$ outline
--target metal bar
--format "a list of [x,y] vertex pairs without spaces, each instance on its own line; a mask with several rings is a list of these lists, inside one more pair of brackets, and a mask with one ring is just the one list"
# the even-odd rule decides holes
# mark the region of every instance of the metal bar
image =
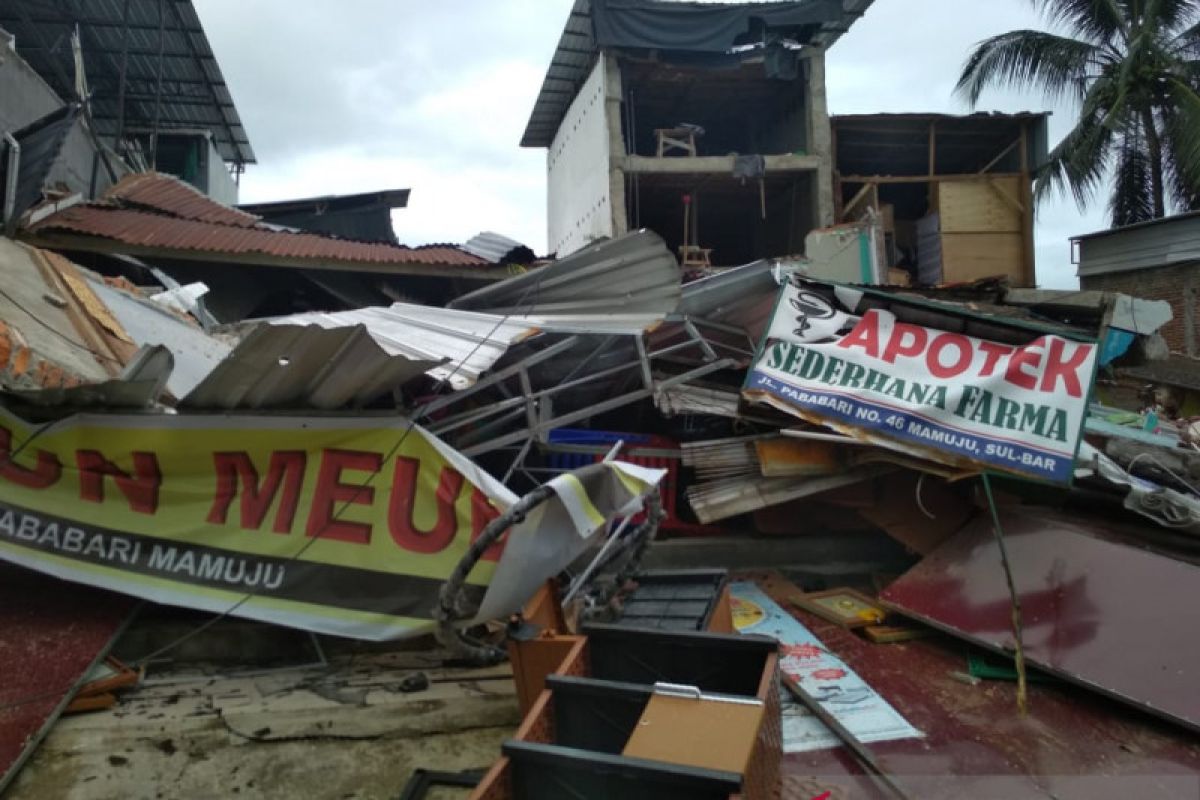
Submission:
[[532,385],[528,373],[526,369],[522,369],[519,373],[519,378],[524,401],[526,417],[528,426],[532,429],[536,426],[537,420],[537,416],[536,407]]
[[4,230],[9,236],[14,232],[16,227],[15,212],[16,196],[21,155],[21,145],[10,132],[4,132],[3,137],[8,144],[6,184],[4,188],[3,217],[0,221]]
[[575,580],[561,603],[561,607],[565,609],[590,578],[599,565],[603,563],[605,558],[616,543],[620,539],[621,535],[632,520],[632,515],[623,518],[618,527],[608,538],[595,557],[589,563],[581,575]]
[[[456,445],[469,446],[470,443],[477,442],[480,438],[490,434],[496,429],[509,423],[523,414],[523,409],[514,409],[503,415],[468,433],[464,433],[458,441]],[[520,438],[515,441],[522,441]]]
[[[239,147],[231,125],[225,113],[221,110],[220,114],[222,123],[228,135],[233,149],[237,156],[233,161],[240,165],[242,161]],[[185,32],[184,36],[189,51],[197,68],[201,75],[207,78],[207,73],[192,41],[193,32]],[[177,4],[172,0],[171,8],[176,20],[182,28],[187,26],[183,18]],[[211,82],[206,84],[213,102],[218,106],[223,106]]]
[[674,377],[658,382],[656,389],[656,393],[699,377],[724,369],[735,367],[738,363],[732,359],[722,359],[716,362],[711,363]]
[[644,388],[653,391],[653,377],[648,355],[643,336],[638,335],[635,340],[637,350],[641,367]]
[[117,102],[118,109],[117,114],[116,130],[114,134],[114,149],[120,156],[123,150],[122,143],[124,130],[125,98],[129,49],[129,34],[128,19],[130,0],[124,0],[122,15],[122,21],[124,25],[122,39],[122,45]]
[[718,359],[716,352],[712,349],[711,345],[706,341],[690,318],[684,320],[685,329],[701,347],[710,361],[714,361]]
[[518,363],[493,373],[486,378],[478,381],[470,387],[453,393],[445,398],[431,402],[425,407],[423,417],[456,403],[480,391],[517,374],[522,370],[556,356],[572,347],[578,340],[578,336],[571,336],[525,359]]
[[882,767],[871,752],[832,714],[828,711],[793,678],[786,673],[781,672],[781,679],[783,684],[793,696],[834,733],[867,770],[873,779],[897,798],[908,800],[909,796]]
[[537,431],[522,431],[500,437],[462,450],[466,456],[473,457],[521,441],[542,431],[564,426],[649,397],[653,394],[647,390],[641,389],[556,418],[540,422]]
[[501,412],[509,410],[514,407],[524,405],[524,397],[515,397],[500,402],[491,404],[487,407],[482,409],[476,409],[451,417],[436,424],[428,426],[430,432],[440,435],[454,430],[472,422],[489,417]]
[[527,439],[519,450],[511,465],[502,478],[501,482],[507,485],[513,474],[523,462],[532,447],[533,439]]
[[159,127],[161,116],[161,102],[163,59],[163,55],[165,43],[164,27],[165,23],[164,0],[158,0],[157,4],[159,20],[159,28],[158,37],[159,49],[157,62],[155,102],[151,140],[150,165],[152,170],[157,170],[157,155]]

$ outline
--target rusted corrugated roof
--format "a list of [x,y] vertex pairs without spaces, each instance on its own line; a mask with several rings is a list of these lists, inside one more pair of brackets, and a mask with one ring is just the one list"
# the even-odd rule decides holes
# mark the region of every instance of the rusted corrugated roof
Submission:
[[150,172],[130,174],[110,188],[101,199],[102,204],[118,207],[142,207],[190,220],[251,228],[260,223],[260,218],[246,212],[217,203],[190,185],[175,177]]
[[453,245],[433,245],[415,248],[384,243],[351,241],[313,233],[279,230],[241,211],[218,204],[175,178],[151,173],[136,175],[121,181],[97,202],[72,206],[32,223],[26,230],[36,239],[50,243],[55,236],[70,236],[72,246],[84,248],[79,236],[121,243],[130,254],[190,257],[202,252],[206,257],[225,256],[225,260],[293,266],[338,267],[376,271],[412,271],[413,267],[485,269],[494,265]]

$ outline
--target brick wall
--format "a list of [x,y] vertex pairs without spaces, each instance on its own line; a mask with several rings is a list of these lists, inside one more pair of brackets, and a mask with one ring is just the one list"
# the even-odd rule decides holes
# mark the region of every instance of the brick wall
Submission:
[[1200,320],[1200,264],[1190,264],[1081,277],[1081,289],[1119,292],[1147,300],[1161,300],[1170,303],[1174,319],[1159,331],[1166,340],[1172,352],[1200,355],[1200,340],[1197,336]]

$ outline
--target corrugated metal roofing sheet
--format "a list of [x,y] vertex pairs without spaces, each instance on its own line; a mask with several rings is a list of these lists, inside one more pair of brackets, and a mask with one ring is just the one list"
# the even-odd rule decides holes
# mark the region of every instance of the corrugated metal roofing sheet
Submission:
[[160,305],[107,285],[98,276],[87,275],[87,284],[138,346],[163,345],[170,350],[174,359],[174,367],[167,382],[167,390],[176,398],[182,397],[193,390],[230,352],[230,345],[208,335],[197,326],[186,321]]
[[199,252],[229,257],[260,256],[309,263],[313,266],[368,265],[376,271],[388,271],[388,267],[412,266],[484,268],[492,266],[485,260],[450,244],[413,248],[385,243],[349,241],[313,233],[278,230],[241,211],[214,202],[175,178],[149,173],[129,177],[112,188],[99,202],[68,207],[30,225],[28,230],[37,236],[58,233],[79,234],[119,242],[139,250]]
[[435,363],[387,352],[362,325],[329,329],[314,325],[264,325],[255,329],[180,402],[179,407],[191,409],[222,409],[311,408],[331,410],[349,406],[361,407],[430,369]]
[[[16,36],[17,51],[62,98],[74,97],[70,46],[61,46],[78,23],[90,82],[92,86],[91,117],[99,134],[106,139],[114,134],[121,116],[127,133],[132,129],[148,130],[157,119],[159,129],[209,130],[224,161],[254,164],[255,155],[200,20],[190,0],[86,0],[40,0],[34,3],[0,2],[0,25]],[[125,109],[118,108],[118,85],[123,60],[126,77]],[[157,103],[160,70],[163,90]]]
[[[567,110],[585,81],[599,52],[595,39],[591,11],[592,3],[606,0],[576,0],[572,7],[520,143],[522,147],[549,147]],[[870,6],[875,0],[842,0],[842,17],[840,21],[824,23],[814,38],[812,43],[828,49]],[[739,2],[728,2],[724,5],[739,5]]]
[[484,231],[469,239],[461,249],[497,265],[510,253],[514,250],[526,246],[517,241],[497,233]]
[[510,346],[538,332],[526,322],[510,320],[494,315],[398,303],[386,308],[377,307],[330,313],[306,313],[269,320],[273,325],[314,325],[329,329],[342,329],[363,325],[378,346],[390,355],[439,364],[428,369],[427,374],[438,380],[445,379],[453,389],[468,388],[504,354]]
[[308,233],[276,231],[258,228],[243,228],[168,217],[158,214],[90,205],[71,207],[33,225],[30,230],[34,233],[60,231],[100,237],[140,247],[219,253],[228,255],[255,254],[313,262],[314,266],[337,262],[382,265],[449,265],[473,267],[491,266],[486,261],[452,246],[409,247],[339,240]]
[[544,318],[561,315],[602,317],[618,312],[622,315],[665,315],[675,310],[681,295],[679,266],[661,237],[647,229],[592,245],[550,265],[492,285],[458,298],[448,305],[453,308]]

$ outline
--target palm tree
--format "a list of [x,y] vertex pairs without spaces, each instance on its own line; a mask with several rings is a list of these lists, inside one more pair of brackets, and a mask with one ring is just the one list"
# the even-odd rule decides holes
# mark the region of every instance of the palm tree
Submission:
[[1038,175],[1035,193],[1039,200],[1052,191],[1070,191],[1082,208],[1095,194],[1111,168],[1113,179],[1108,206],[1114,227],[1165,216],[1168,208],[1191,211],[1200,205],[1200,0],[1032,0],[1052,27],[1059,26],[1067,35],[1034,30],[1018,30],[992,37],[978,44],[966,63],[956,89],[975,107],[986,88],[1001,86],[1041,89],[1050,101],[1066,98],[1076,101],[1081,111],[1076,125],[1050,153],[1048,162]]

